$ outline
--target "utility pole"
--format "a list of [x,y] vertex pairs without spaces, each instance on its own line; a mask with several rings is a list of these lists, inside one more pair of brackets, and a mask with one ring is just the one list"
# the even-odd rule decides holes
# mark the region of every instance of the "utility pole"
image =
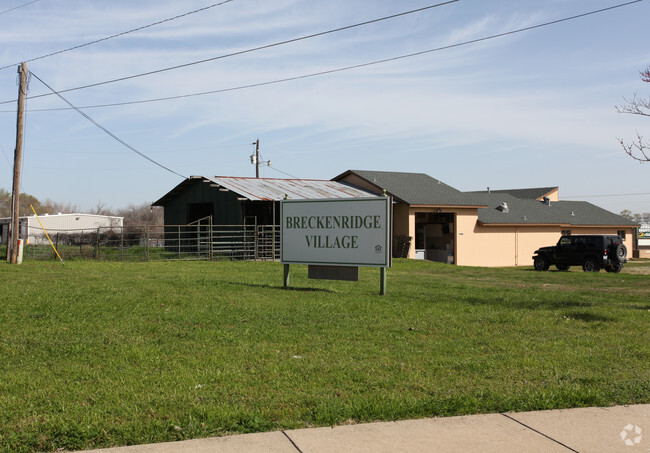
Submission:
[[251,144],[256,146],[256,148],[255,153],[250,156],[251,161],[251,165],[252,164],[256,166],[256,178],[260,179],[259,178],[259,170],[260,164],[265,164],[269,166],[270,168],[271,164],[271,161],[263,161],[260,159],[259,146],[260,142],[258,138],[256,141]]
[[18,104],[16,143],[14,158],[14,167],[12,197],[12,209],[11,214],[12,218],[11,235],[11,246],[9,260],[10,264],[16,264],[18,255],[19,225],[19,219],[20,205],[19,201],[22,154],[23,135],[24,123],[24,110],[27,87],[27,78],[28,72],[27,67],[27,63],[23,62],[18,68],[18,72],[20,76]]
[[257,139],[255,143],[256,145],[255,161],[256,169],[256,178],[259,178],[259,167],[260,163],[259,148],[259,139]]

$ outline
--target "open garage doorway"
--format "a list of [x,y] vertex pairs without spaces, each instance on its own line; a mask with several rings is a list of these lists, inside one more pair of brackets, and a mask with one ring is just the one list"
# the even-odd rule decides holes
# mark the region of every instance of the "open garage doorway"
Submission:
[[420,212],[415,214],[415,225],[416,229],[415,238],[415,247],[416,259],[423,259],[450,264],[454,264],[455,260],[454,252],[455,226],[455,213],[427,212]]

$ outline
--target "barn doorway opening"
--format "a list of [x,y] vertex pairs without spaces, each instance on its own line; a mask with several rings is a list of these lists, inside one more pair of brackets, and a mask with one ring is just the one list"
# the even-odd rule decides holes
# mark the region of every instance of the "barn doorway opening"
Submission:
[[210,216],[214,218],[214,203],[210,202],[203,203],[194,203],[188,204],[188,210],[187,223],[190,224]]

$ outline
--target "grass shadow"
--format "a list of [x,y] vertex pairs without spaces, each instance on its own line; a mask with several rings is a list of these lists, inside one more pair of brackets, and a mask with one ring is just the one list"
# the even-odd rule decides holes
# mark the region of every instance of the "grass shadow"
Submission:
[[616,321],[616,319],[611,317],[589,313],[573,312],[569,312],[562,315],[566,318],[587,322],[607,322]]
[[278,286],[266,284],[256,284],[236,282],[230,282],[230,284],[235,285],[244,286],[254,288],[261,288],[265,289],[286,291],[307,292],[315,292],[332,293],[337,292],[329,289],[308,287],[288,287]]
[[510,299],[501,299],[497,297],[487,297],[483,298],[477,297],[472,297],[463,300],[466,302],[473,305],[496,305],[506,307],[520,309],[527,309],[531,310],[538,309],[578,308],[588,308],[593,306],[593,303],[575,300],[560,300],[556,301],[540,300],[541,301],[525,299],[514,301]]
[[623,304],[625,305],[616,306],[619,308],[623,308],[628,309],[650,311],[650,304],[642,305],[644,304]]
[[570,307],[584,307],[584,308],[593,306],[593,304],[589,302],[585,302],[569,300],[561,300],[563,301],[547,302],[540,304],[551,308]]
[[276,287],[274,288],[279,289],[287,291],[310,292],[312,292],[336,293],[337,292],[329,289],[320,288],[304,287]]
[[[550,268],[545,271],[537,271],[536,269],[532,268],[527,268],[525,269],[520,269],[524,272],[531,273],[537,273],[541,275],[544,275],[544,273],[565,273],[570,272],[569,270],[565,271],[562,271],[555,268]],[[580,267],[578,266],[573,266],[576,267]]]

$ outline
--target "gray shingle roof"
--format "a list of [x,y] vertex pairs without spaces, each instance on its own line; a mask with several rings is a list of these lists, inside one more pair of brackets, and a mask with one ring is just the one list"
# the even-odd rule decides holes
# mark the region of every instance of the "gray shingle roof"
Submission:
[[[536,200],[540,198],[557,189],[557,187],[542,187],[538,188],[510,189],[495,190],[491,190],[490,193],[505,193],[521,199],[529,199]],[[489,192],[485,191],[473,191],[468,193],[473,193],[485,194]]]
[[357,175],[377,187],[378,191],[385,190],[399,201],[412,205],[457,206],[480,206],[481,204],[473,194],[464,193],[428,175],[421,173],[413,173],[359,170],[349,170],[333,179],[339,181],[352,174]]
[[[357,170],[350,170],[332,179],[341,181],[353,173],[377,187],[378,192],[384,189],[395,198],[410,205],[453,206],[478,206],[478,221],[484,224],[526,224],[636,226],[635,222],[584,201],[565,201],[551,202],[549,206],[536,199],[558,188],[552,187],[484,192],[462,192],[423,173],[411,173]],[[496,208],[504,201],[508,206],[509,212],[500,211]]]
[[[492,193],[483,195],[488,208],[478,209],[478,221],[484,224],[555,224],[578,225],[609,225],[634,226],[636,223],[585,201],[562,201],[552,202],[547,207],[545,203],[530,199],[520,199],[504,193]],[[496,209],[503,202],[507,203],[509,209],[507,213]]]

